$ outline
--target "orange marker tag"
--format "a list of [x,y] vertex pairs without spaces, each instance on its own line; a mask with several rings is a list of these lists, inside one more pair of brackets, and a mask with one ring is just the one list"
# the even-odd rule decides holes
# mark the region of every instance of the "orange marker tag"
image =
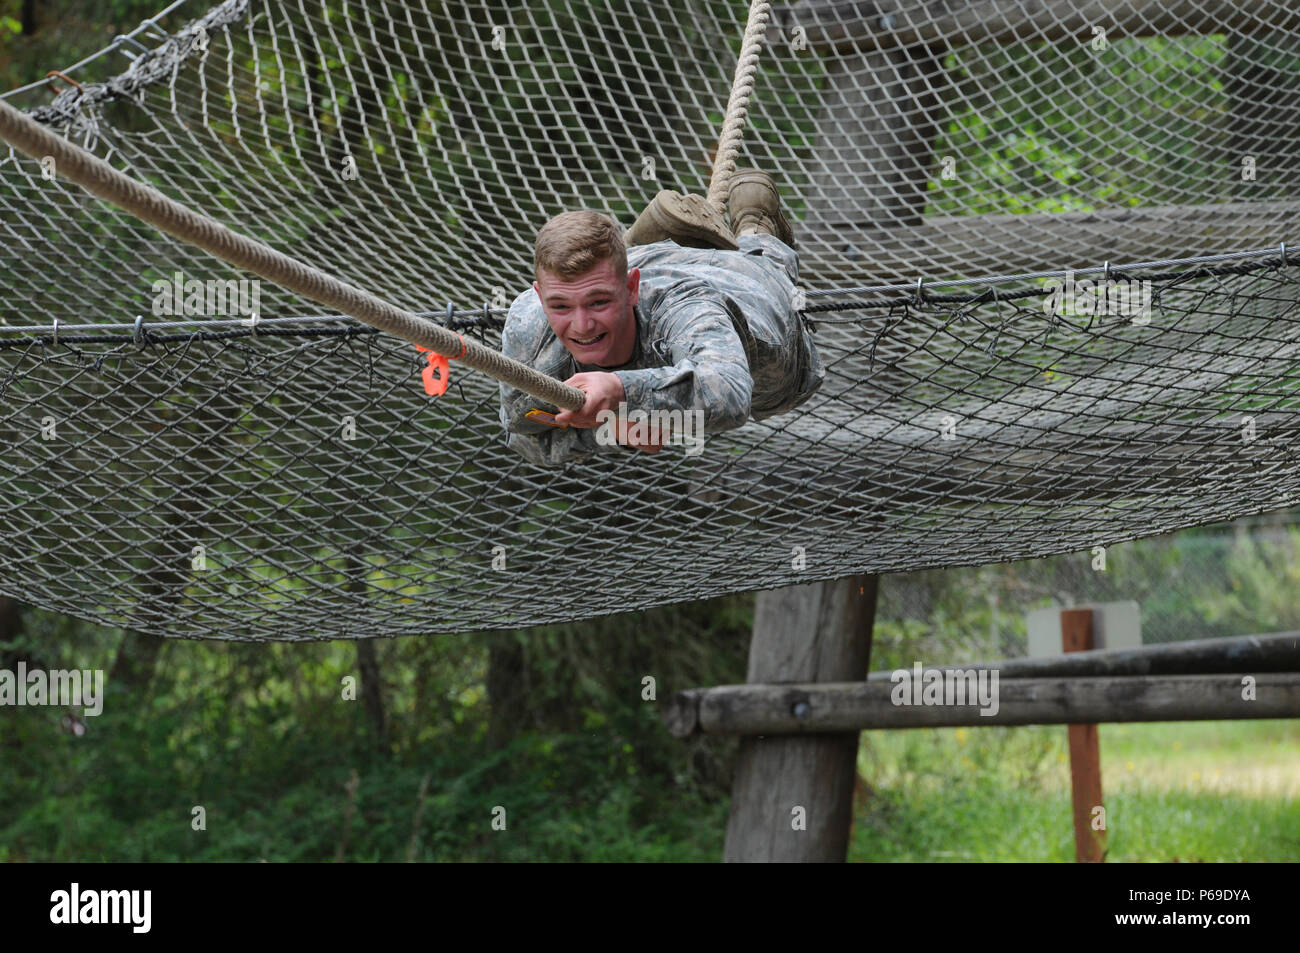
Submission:
[[439,396],[444,394],[449,383],[450,359],[421,346],[415,345],[418,351],[427,353],[427,366],[423,368],[422,375],[425,391],[430,396]]
[[524,415],[528,419],[561,429],[566,429],[570,425],[557,423],[554,415],[548,412],[538,409],[533,409]]

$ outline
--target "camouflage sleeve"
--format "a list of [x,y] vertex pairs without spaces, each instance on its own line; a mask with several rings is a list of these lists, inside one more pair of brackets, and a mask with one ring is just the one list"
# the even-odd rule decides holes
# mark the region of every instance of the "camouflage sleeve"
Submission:
[[623,384],[629,410],[660,411],[703,410],[704,432],[716,432],[740,427],[749,420],[753,387],[747,356],[742,341],[723,306],[714,299],[701,297],[687,301],[656,321],[655,336],[667,345],[669,366],[616,372]]
[[[534,408],[552,414],[559,412],[557,407],[505,384],[500,384],[500,420],[506,432],[507,445],[531,462],[552,467],[598,452],[626,452],[627,448],[616,444],[604,445],[596,440],[596,430],[572,427],[559,428],[527,418],[527,414]],[[526,306],[528,295],[523,295],[512,306],[502,333],[502,353],[560,380],[567,379],[573,372],[561,355],[558,360],[549,355],[547,345],[554,338],[549,326]]]
[[[559,408],[502,385],[502,406],[500,416],[507,433],[507,445],[531,462],[546,466],[558,466],[570,460],[576,460],[597,452],[623,452],[626,448],[616,444],[602,445],[596,439],[597,430],[573,427],[559,428],[522,418],[522,413],[535,408],[554,414]],[[518,417],[523,423],[515,424],[511,417]]]

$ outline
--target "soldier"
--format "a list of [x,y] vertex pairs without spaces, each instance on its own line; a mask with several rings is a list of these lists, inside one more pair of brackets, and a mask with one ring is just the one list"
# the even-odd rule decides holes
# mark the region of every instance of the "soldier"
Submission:
[[668,442],[689,441],[693,421],[703,429],[695,439],[788,411],[806,401],[823,382],[824,367],[808,329],[794,308],[798,268],[791,227],[770,176],[753,169],[735,173],[727,208],[732,227],[700,196],[661,191],[624,236],[610,218],[592,211],[567,212],[548,221],[536,239],[534,285],[512,303],[502,335],[502,352],[587,393],[583,409],[563,412],[507,385],[501,387],[501,416],[509,444],[532,462],[554,465],[595,452],[659,451]]

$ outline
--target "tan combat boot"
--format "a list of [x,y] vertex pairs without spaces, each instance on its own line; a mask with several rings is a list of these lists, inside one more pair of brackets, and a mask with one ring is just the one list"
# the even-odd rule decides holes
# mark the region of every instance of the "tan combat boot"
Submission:
[[670,189],[659,192],[624,236],[625,245],[629,247],[654,243],[670,239],[685,247],[737,250],[738,246],[731,231],[722,215],[702,196],[691,194],[680,194]]
[[780,196],[771,176],[756,169],[736,170],[731,180],[728,209],[733,231],[736,236],[757,232],[772,234],[792,248],[794,244],[792,225],[782,212]]

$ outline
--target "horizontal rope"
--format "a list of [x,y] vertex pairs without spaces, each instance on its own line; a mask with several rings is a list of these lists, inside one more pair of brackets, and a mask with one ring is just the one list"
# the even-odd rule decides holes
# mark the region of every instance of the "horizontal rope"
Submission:
[[[313,336],[319,332],[348,333],[348,329],[293,329],[295,325],[326,322],[353,322],[351,316],[340,314],[259,318],[255,325],[245,318],[198,318],[190,320],[143,321],[139,326],[154,341],[163,339],[159,332],[187,328],[195,329],[189,334],[168,335],[166,340],[214,340],[263,334],[279,336]],[[895,311],[899,306],[980,304],[992,301],[1011,302],[1037,296],[1043,298],[1053,293],[1050,288],[1036,287],[999,292],[990,289],[966,295],[935,295],[922,285],[897,286],[894,290],[910,290],[909,295],[884,299],[831,302],[809,306],[799,313],[824,315],[837,311]],[[1189,264],[1238,260],[1245,257],[1257,257],[1252,263],[1143,274],[1141,280],[1156,281],[1189,280],[1205,277],[1248,274],[1257,271],[1285,268],[1300,268],[1300,260],[1289,257],[1261,258],[1257,256],[1277,253],[1275,248],[1258,251],[1211,256],[1201,256],[1151,264]],[[138,327],[135,322],[112,324],[40,325],[0,326],[0,335],[51,335],[44,343],[86,343],[111,339],[115,335],[134,338]],[[450,316],[444,325],[453,330],[502,328],[508,309],[474,308],[455,309],[450,305],[445,312],[416,312],[417,317]],[[1111,278],[1130,280],[1134,268],[1143,266],[1115,266],[1108,269]],[[848,293],[854,289],[833,289],[806,292],[806,296]],[[0,348],[19,346],[26,342],[0,339]],[[839,323],[863,323],[869,318],[844,318]],[[1044,272],[1040,277],[1062,277],[1066,272]],[[836,323],[837,319],[818,317],[821,322]],[[1005,276],[1007,282],[1028,276]],[[1101,273],[1103,268],[1086,270]]]
[[[921,282],[911,287],[911,294],[903,297],[877,300],[852,300],[813,305],[803,309],[803,313],[812,314],[851,310],[866,310],[876,308],[893,309],[902,304],[972,304],[1001,301],[1007,302],[1037,296],[1046,297],[1054,293],[1051,288],[1041,287],[1000,292],[991,287],[977,294],[963,295],[936,295],[927,291]],[[1229,275],[1241,275],[1259,271],[1287,268],[1300,268],[1300,262],[1281,256],[1245,264],[1145,274],[1139,279],[1134,277],[1130,269],[1114,267],[1108,269],[1111,279],[1159,282]],[[853,323],[858,319],[846,319],[846,323]]]
[[[345,314],[327,315],[303,315],[272,317],[259,317],[255,322],[248,318],[196,318],[188,320],[176,320],[142,321],[143,326],[152,331],[186,328],[207,329],[216,327],[229,328],[247,328],[255,334],[269,326],[281,326],[318,322],[353,322],[354,318]],[[444,322],[443,326],[455,331],[474,328],[502,326],[504,322],[505,309],[487,309],[490,319],[484,320],[484,309],[466,309],[447,312],[413,312],[419,317],[430,319],[451,313],[454,319]],[[57,331],[60,335],[71,332],[114,330],[134,330],[137,322],[27,325],[0,325],[0,333],[40,333]]]
[[524,392],[569,410],[580,410],[585,402],[585,394],[504,355],[418,316],[232,230],[210,218],[181,205],[155,189],[126,176],[101,159],[58,136],[8,104],[0,100],[0,136],[31,158],[53,157],[57,173],[146,222],[221,259],[322,304],[337,309],[365,323],[460,362]]
[[[1068,273],[1075,275],[1105,273],[1108,269],[1113,272],[1160,267],[1186,265],[1260,257],[1277,254],[1282,260],[1288,260],[1287,244],[1283,242],[1277,246],[1234,252],[1136,262],[1076,267],[966,278],[933,280],[920,275],[921,282],[934,286],[979,285],[1045,278],[1061,277]],[[910,291],[915,289],[915,284],[894,283],[851,287],[811,290],[806,291],[807,297],[873,293],[883,291]]]
[[[330,328],[274,328],[262,330],[236,329],[221,331],[194,331],[186,333],[159,334],[144,328],[138,342],[133,336],[102,334],[58,335],[57,340],[52,336],[46,337],[0,339],[0,351],[34,345],[56,346],[118,342],[126,344],[135,343],[144,348],[154,344],[200,341],[220,341],[247,338],[270,338],[349,337],[378,335],[383,332],[371,327],[359,327],[350,322],[349,326]],[[423,357],[414,351],[412,356],[417,365],[423,364]]]

